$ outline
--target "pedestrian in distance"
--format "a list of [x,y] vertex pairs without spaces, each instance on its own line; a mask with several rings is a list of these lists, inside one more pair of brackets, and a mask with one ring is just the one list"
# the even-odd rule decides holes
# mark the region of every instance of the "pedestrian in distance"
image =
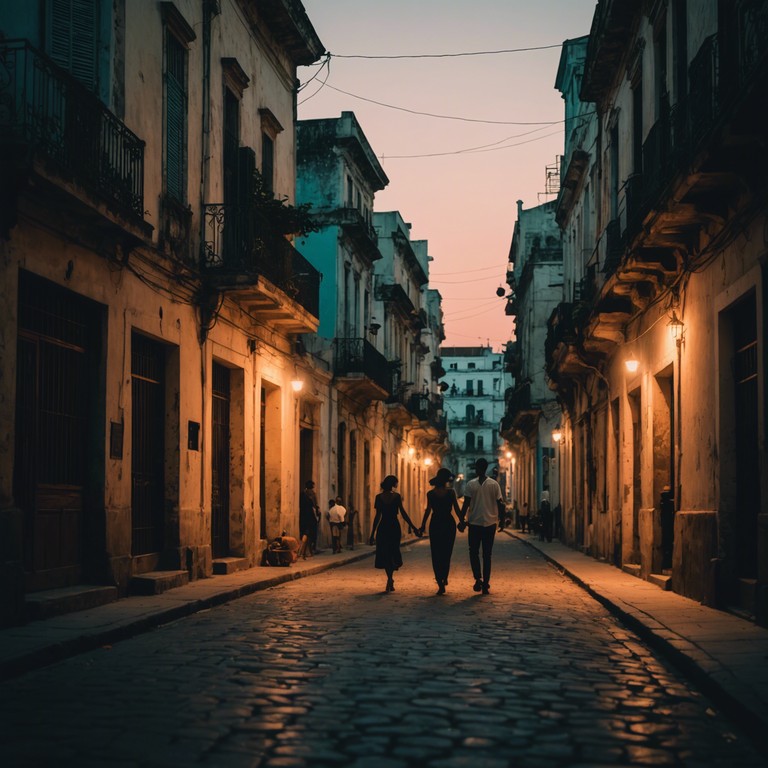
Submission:
[[521,526],[520,516],[521,518],[520,512],[516,498],[512,504],[512,508],[510,512],[510,524],[514,526],[515,529],[519,529]]
[[529,506],[527,502],[524,502],[523,507],[522,514],[520,515],[521,533],[530,533],[531,530],[530,525],[530,521]]
[[343,527],[345,526],[347,510],[342,503],[341,497],[337,496],[333,501],[333,505],[329,509],[328,517],[331,530],[333,549],[334,554],[342,552],[341,536]]
[[299,498],[299,532],[300,544],[298,552],[298,556],[304,559],[314,554],[312,542],[317,539],[317,511],[319,511],[313,480],[307,480]]
[[421,525],[416,531],[417,536],[421,537],[432,514],[429,530],[430,549],[433,569],[438,588],[437,595],[445,594],[449,573],[452,554],[456,536],[456,523],[453,512],[459,517],[460,510],[456,493],[448,484],[453,480],[453,474],[446,468],[440,468],[434,477],[429,481],[434,488],[427,493],[427,503]]
[[[458,530],[463,531],[469,525],[468,541],[470,563],[475,581],[473,587],[474,591],[487,595],[490,591],[491,561],[493,545],[500,514],[505,508],[499,484],[492,478],[485,476],[488,465],[487,459],[481,458],[474,463],[477,476],[467,483],[458,526]],[[480,557],[482,547],[482,568]]]
[[539,540],[552,542],[553,515],[551,505],[549,499],[549,490],[542,491],[541,501],[539,509]]
[[375,568],[385,570],[387,577],[386,592],[391,592],[395,590],[393,575],[402,565],[402,558],[400,550],[401,530],[398,514],[402,516],[410,529],[416,529],[403,506],[402,498],[396,490],[399,480],[393,475],[387,475],[381,483],[381,492],[376,496],[374,504],[375,512],[369,543],[376,546],[375,561]]

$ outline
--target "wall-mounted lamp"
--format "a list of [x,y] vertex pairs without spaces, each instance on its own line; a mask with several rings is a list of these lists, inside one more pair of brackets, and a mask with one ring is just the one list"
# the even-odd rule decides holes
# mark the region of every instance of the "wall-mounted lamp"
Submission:
[[562,437],[562,432],[560,428],[556,427],[552,432],[552,438],[555,443],[559,443],[561,441]]
[[684,328],[684,322],[678,318],[675,311],[673,309],[671,318],[667,324],[671,337],[676,340],[682,339]]
[[407,451],[409,456],[413,456],[415,453],[415,449],[413,446],[409,446]]
[[505,456],[508,459],[506,460],[512,459],[513,455],[511,451],[506,451]]
[[298,369],[295,365],[294,370],[294,375],[291,380],[291,386],[293,390],[297,394],[302,391],[304,383],[303,379],[299,375]]
[[424,464],[427,468],[428,467],[432,465],[433,461],[431,457],[426,457],[424,460]]
[[634,373],[638,370],[639,366],[639,360],[637,360],[633,354],[630,354],[628,358],[624,361],[627,372]]
[[381,326],[377,321],[376,323],[376,318],[372,317],[369,325],[368,330],[371,335],[376,336]]

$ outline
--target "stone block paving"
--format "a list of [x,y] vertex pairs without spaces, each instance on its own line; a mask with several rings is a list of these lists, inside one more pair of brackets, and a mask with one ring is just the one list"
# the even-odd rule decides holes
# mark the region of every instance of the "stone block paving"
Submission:
[[521,541],[500,535],[496,543],[491,595],[473,593],[464,537],[458,537],[447,595],[435,596],[427,541],[404,547],[404,568],[395,576],[396,592],[384,593],[385,579],[370,558],[258,592],[117,643],[5,681],[0,688],[0,764],[7,766],[201,766],[231,767],[476,768],[639,765],[644,766],[766,766],[766,761],[739,728],[595,600]]

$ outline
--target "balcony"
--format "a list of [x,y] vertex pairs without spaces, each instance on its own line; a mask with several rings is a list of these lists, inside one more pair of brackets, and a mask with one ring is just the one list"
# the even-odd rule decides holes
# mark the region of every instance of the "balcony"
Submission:
[[[87,210],[97,212],[100,218],[118,226],[136,229],[139,236],[148,237],[152,228],[144,222],[144,142],[132,132],[90,91],[25,40],[0,42],[0,142],[4,166],[22,182],[30,169],[50,185],[42,185],[36,192],[59,209],[80,216]],[[1,211],[2,227],[10,230],[9,211]]]
[[202,268],[215,289],[227,292],[244,305],[253,316],[278,327],[288,333],[315,332],[318,327],[320,274],[291,244],[284,236],[270,231],[267,222],[255,213],[252,205],[205,204],[204,209],[204,237],[202,245]]
[[531,395],[531,382],[526,382],[515,389],[507,399],[506,413],[502,421],[507,430],[517,430],[528,433],[536,426],[541,409],[540,405],[532,402]]
[[415,311],[415,308],[407,293],[402,286],[396,283],[383,283],[376,286],[375,293],[376,299],[384,302],[394,309],[398,311],[400,315],[409,321]]
[[356,251],[371,262],[381,259],[381,254],[378,247],[378,236],[374,227],[366,221],[362,215],[356,208],[349,207],[339,209],[336,213],[340,225],[344,233],[351,241]]
[[334,342],[334,372],[338,389],[353,397],[371,400],[384,400],[389,396],[392,389],[392,369],[385,357],[369,342],[363,338],[336,338]]

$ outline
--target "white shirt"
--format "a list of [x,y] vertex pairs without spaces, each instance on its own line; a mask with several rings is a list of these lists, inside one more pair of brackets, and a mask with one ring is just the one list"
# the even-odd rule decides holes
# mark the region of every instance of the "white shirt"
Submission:
[[343,523],[345,520],[347,509],[341,505],[337,503],[329,511],[329,522],[334,523]]
[[466,517],[468,524],[482,526],[498,525],[498,510],[497,500],[503,500],[499,484],[492,478],[486,477],[482,485],[476,477],[467,482],[464,495],[471,499]]

